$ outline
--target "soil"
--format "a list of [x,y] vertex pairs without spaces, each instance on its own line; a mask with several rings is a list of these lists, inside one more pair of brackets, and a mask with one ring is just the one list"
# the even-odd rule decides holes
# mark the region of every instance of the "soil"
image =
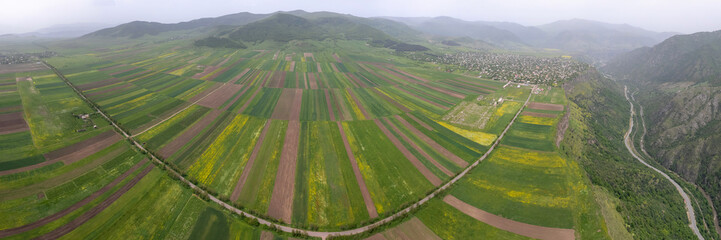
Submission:
[[406,148],[403,145],[381,122],[379,119],[373,119],[376,124],[386,136],[393,144],[414,166],[430,183],[437,187],[443,182],[436,176],[421,162]]
[[552,118],[554,118],[558,115],[554,114],[547,113],[543,113],[531,112],[525,111],[520,114],[522,115],[537,117]]
[[371,197],[368,189],[365,183],[362,175],[359,169],[358,164],[355,158],[348,140],[343,128],[341,122],[336,122],[340,132],[344,145],[344,146],[358,184],[368,212],[371,219],[378,217],[378,214],[373,201]]
[[321,73],[322,73],[321,63],[320,65],[320,63],[316,63],[318,72]]
[[468,84],[477,86],[482,88],[486,88],[488,92],[489,91],[498,89],[498,87],[496,87],[480,83],[468,81],[460,78],[456,78],[457,81],[463,82]]
[[22,226],[14,228],[8,229],[0,230],[0,238],[3,238],[26,232],[45,225],[51,222],[61,218],[74,211],[82,207],[91,202],[111,189],[118,184],[133,172],[140,168],[147,160],[140,161],[130,169],[99,190],[95,192],[83,199],[67,208],[49,216],[43,218],[35,222]]
[[20,132],[29,130],[29,128],[25,121],[23,117],[23,112],[13,112],[15,113],[0,114],[0,134],[7,134]]
[[299,120],[300,111],[302,100],[302,89],[297,89],[285,88],[282,92],[277,103],[271,118],[275,119],[292,120]]
[[324,89],[325,99],[326,99],[327,107],[330,116],[330,120],[332,121],[335,121],[335,115],[332,107],[330,95],[328,91],[328,89]]
[[244,85],[230,84],[224,84],[223,87],[213,92],[209,95],[198,102],[197,104],[203,106],[214,109],[220,107],[224,103],[230,99],[236,93],[242,89]]
[[166,145],[159,151],[159,155],[166,159],[179,150],[185,145],[194,137],[199,134],[202,130],[215,120],[223,111],[218,110],[214,110],[209,113],[205,115],[202,119],[194,124],[179,136]]
[[333,55],[332,55],[335,60],[339,63],[343,63],[342,62],[340,58],[337,54],[338,53],[333,53]]
[[390,125],[393,131],[397,133],[400,137],[418,152],[436,167],[448,176],[453,176],[453,173],[442,165],[440,164],[433,158],[402,132],[401,132],[399,128],[390,121],[388,119],[384,118],[383,120],[389,125]]
[[0,74],[12,73],[23,72],[30,72],[40,70],[44,70],[48,68],[45,65],[41,64],[32,63],[29,63],[25,64],[16,64],[4,65],[0,65]]
[[331,66],[334,72],[340,72],[334,63],[329,63]]
[[300,128],[300,123],[294,120],[293,121],[289,121],[282,152],[281,151],[280,161],[268,210],[268,215],[274,218],[279,219],[287,223],[291,222],[292,209],[295,184],[295,179]]
[[240,177],[236,185],[235,186],[230,198],[231,202],[236,202],[240,195],[242,189],[248,177],[253,166],[255,160],[260,150],[265,138],[267,132],[270,127],[271,120],[267,120],[265,125],[256,143],[250,156],[248,161],[244,167]]
[[250,87],[245,87],[239,94],[221,109],[224,111],[225,111],[231,106],[242,96],[247,92]]
[[532,109],[541,110],[561,111],[565,110],[563,105],[544,103],[532,102],[528,104],[528,107]]
[[289,70],[292,71],[294,71],[295,67],[295,61],[292,61],[290,64]]
[[476,219],[494,227],[517,234],[537,239],[562,240],[571,240],[575,239],[575,231],[572,229],[566,229],[545,227],[523,223],[504,218],[484,211],[466,203],[450,195],[444,197],[443,201],[466,214]]
[[213,83],[215,84],[209,87],[209,88],[198,94],[197,94],[188,100],[188,102],[195,102],[199,100],[207,95],[211,93],[215,90],[223,85],[224,84],[217,83]]
[[308,77],[308,81],[310,86],[310,89],[318,89],[318,88],[315,75],[314,73],[307,73]]
[[285,83],[286,73],[285,71],[275,71],[273,75],[270,82],[269,87],[274,88],[283,88]]

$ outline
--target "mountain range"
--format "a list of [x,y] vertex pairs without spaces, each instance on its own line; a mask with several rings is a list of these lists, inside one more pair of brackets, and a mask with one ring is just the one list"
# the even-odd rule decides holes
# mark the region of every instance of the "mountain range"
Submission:
[[[325,25],[306,33],[315,36],[338,36],[338,30],[344,31],[342,35],[356,38],[365,34],[372,34],[371,38],[378,38],[381,31],[393,39],[409,42],[422,43],[430,39],[467,39],[487,43],[478,45],[491,45],[496,47],[509,49],[530,48],[549,48],[558,49],[572,54],[583,55],[599,60],[605,60],[640,47],[652,46],[675,34],[673,33],[659,33],[623,24],[613,24],[577,19],[559,21],[539,26],[529,26],[508,22],[467,21],[450,17],[420,18],[396,17],[378,17],[364,18],[351,15],[328,12],[308,12],[297,10],[286,12],[279,12],[267,14],[257,14],[245,12],[227,15],[214,18],[205,18],[184,22],[170,24],[153,22],[136,21],[100,30],[86,35],[83,37],[120,37],[137,38],[148,35],[156,35],[166,32],[193,30],[209,30],[213,29],[244,26],[280,14],[295,16],[292,20],[287,16],[275,20],[296,21],[300,26],[309,23]],[[277,34],[267,34],[255,30],[256,35],[279,37]],[[290,34],[286,37],[305,37],[295,34]],[[250,28],[243,30],[250,33]],[[280,27],[277,23],[273,27]],[[260,40],[245,38],[254,41]],[[319,28],[323,33],[319,34]]]

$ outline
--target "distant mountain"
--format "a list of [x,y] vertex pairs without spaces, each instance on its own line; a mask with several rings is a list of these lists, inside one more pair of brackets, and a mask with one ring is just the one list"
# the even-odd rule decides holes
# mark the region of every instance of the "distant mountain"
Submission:
[[425,18],[412,18],[386,17],[386,18],[404,23],[415,29],[428,34],[452,37],[469,37],[488,42],[503,47],[512,48],[521,45],[529,45],[535,47],[560,49],[569,52],[587,55],[595,59],[605,60],[640,47],[649,46],[656,44],[673,35],[673,33],[658,33],[623,24],[611,24],[579,19],[565,20],[539,26],[525,26],[520,24],[508,22],[468,21],[447,17]]
[[449,17],[420,18],[385,17],[386,18],[404,23],[419,31],[423,32],[427,34],[450,37],[468,37],[483,41],[500,46],[511,47],[522,45],[523,41],[516,35],[512,32],[507,30],[497,28],[480,22],[471,22]]
[[355,16],[348,14],[343,14],[323,11],[319,12],[308,12],[300,10],[285,12],[280,12],[313,20],[314,19],[334,17],[335,18],[342,18],[357,23],[366,25],[382,31],[392,37],[402,40],[420,40],[420,32],[400,22],[395,21],[383,18],[379,18],[375,17],[371,18],[364,18]]
[[29,33],[21,34],[24,35],[31,35],[44,38],[72,38],[79,37],[92,32],[112,26],[111,24],[101,23],[76,23],[74,24],[65,24],[55,25],[37,30],[33,32]]
[[230,32],[227,36],[232,39],[247,42],[259,42],[270,40],[281,42],[287,42],[293,40],[305,40],[309,39],[318,40],[329,38],[356,40],[380,40],[391,39],[388,35],[381,31],[370,26],[354,22],[348,19],[341,17],[323,17],[311,20],[293,15],[281,13],[279,13],[265,19],[242,26]]
[[245,12],[213,18],[203,18],[190,21],[170,24],[159,23],[155,22],[138,21],[122,24],[115,27],[103,29],[86,35],[83,37],[121,37],[138,38],[147,35],[156,35],[165,32],[187,30],[205,27],[213,27],[226,25],[233,26],[238,26],[247,24],[264,18],[270,16],[270,14],[256,14]]
[[714,32],[704,32],[687,35],[679,35],[672,37],[653,47],[640,48],[614,59],[604,66],[603,70],[620,78],[640,82],[655,82],[659,83],[672,82],[707,82],[717,85],[721,85],[721,31]]

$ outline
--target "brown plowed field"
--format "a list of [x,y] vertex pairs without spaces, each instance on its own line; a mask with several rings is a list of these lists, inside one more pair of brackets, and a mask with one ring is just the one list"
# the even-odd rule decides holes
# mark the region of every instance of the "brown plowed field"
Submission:
[[391,65],[388,65],[386,66],[398,72],[403,74],[414,78],[423,82],[429,82],[429,80],[422,78],[406,72],[396,68]]
[[78,143],[44,154],[45,158],[49,161],[62,161],[66,164],[70,164],[89,156],[121,140],[121,136],[110,130],[99,135]]
[[427,240],[442,240],[421,221],[415,217],[399,225],[384,232],[383,235],[387,236],[389,239],[398,240],[416,240],[420,239]]
[[339,63],[343,63],[342,62],[340,58],[337,54],[338,53],[333,53],[333,55],[332,55],[335,60]]
[[357,64],[363,68],[363,69],[380,79],[384,81],[390,85],[396,86],[398,84],[389,79],[388,79],[384,76],[380,75],[374,71],[370,68],[363,64],[359,63]]
[[295,184],[295,179],[298,147],[300,128],[300,122],[294,120],[289,121],[279,165],[269,206],[268,215],[274,218],[279,219],[287,223],[291,222],[292,209]]
[[0,134],[6,134],[20,132],[29,130],[29,128],[25,121],[23,117],[23,112],[13,112],[15,113],[0,114]]
[[94,217],[108,207],[128,191],[141,180],[145,176],[152,170],[154,165],[151,164],[147,167],[139,174],[122,187],[115,192],[109,197],[105,200],[86,212],[82,215],[74,219],[68,223],[44,235],[37,238],[41,240],[48,239],[55,239],[59,238],[72,231]]
[[[417,129],[403,118],[399,116],[395,116],[397,120],[398,120],[408,129],[415,135],[421,139],[421,140],[429,145],[442,155],[447,159],[452,161],[457,165],[463,167],[467,167],[468,163],[445,148],[427,136]],[[428,130],[431,130],[430,127],[419,121],[409,114],[410,117],[421,124],[426,126]]]
[[571,240],[575,239],[575,233],[573,229],[569,229],[553,228],[534,225],[524,223],[515,221],[498,216],[484,211],[466,203],[450,195],[444,197],[443,201],[464,213],[480,221],[499,229],[507,231],[524,236],[537,239],[560,240]]
[[238,113],[242,113],[250,104],[254,98],[255,98],[262,88],[263,87],[258,87],[253,93],[250,97],[238,111]]
[[362,196],[364,200],[365,205],[371,219],[378,217],[377,210],[371,197],[362,175],[359,169],[358,164],[355,158],[353,153],[341,122],[336,122],[339,129],[346,152],[350,162],[357,182],[361,191]]
[[554,118],[558,115],[554,114],[547,113],[543,113],[531,112],[525,111],[520,114],[522,115],[537,117]]
[[221,109],[224,111],[225,111],[231,106],[242,96],[252,87],[249,86],[244,88],[243,89],[239,94],[238,93],[234,99],[233,99]]
[[532,102],[528,104],[528,107],[532,109],[541,110],[561,111],[565,110],[563,105],[544,103]]
[[391,126],[392,130],[398,134],[401,138],[409,144],[418,152],[436,167],[448,176],[452,176],[454,172],[452,172],[439,163],[421,148],[414,142],[409,138],[395,125],[390,121],[388,119],[384,118],[383,120],[390,126]]
[[[289,71],[294,71],[295,67],[295,61],[292,61],[290,64]],[[297,81],[297,78],[296,79]]]
[[215,83],[207,89],[202,92],[197,94],[188,100],[190,103],[195,102],[202,98],[211,93],[215,90],[223,85],[224,84],[217,83]]
[[386,136],[393,144],[414,166],[427,180],[435,186],[439,186],[443,182],[436,176],[417,159],[393,134],[383,125],[379,119],[373,119],[376,124]]
[[313,53],[304,53],[304,57],[306,58],[310,57],[313,58],[313,61],[316,61],[314,57]]
[[322,73],[322,69],[320,63],[316,63],[318,72],[321,73]]
[[271,118],[275,119],[292,120],[299,120],[300,111],[302,100],[302,89],[297,89],[285,88],[282,92],[276,105],[273,113]]
[[332,107],[330,95],[328,91],[328,89],[324,89],[325,98],[326,100],[327,106],[331,121],[335,121],[335,115]]
[[21,72],[28,72],[42,70],[48,69],[43,64],[29,63],[26,64],[16,64],[4,65],[0,65],[0,74],[12,73]]
[[230,198],[231,202],[236,202],[247,179],[251,169],[252,169],[255,159],[257,156],[261,147],[267,132],[270,126],[271,121],[267,120],[261,133],[256,143],[250,156],[248,161],[244,167],[240,177],[236,185],[235,186]]
[[269,84],[269,87],[274,88],[283,88],[284,86],[286,76],[286,72],[284,71],[278,71],[274,72]]
[[318,88],[315,75],[314,73],[307,73],[308,77],[308,81],[310,86],[310,89],[318,89]]
[[123,180],[133,172],[140,168],[147,160],[145,159],[140,161],[135,165],[108,184],[102,188],[76,203],[67,208],[60,211],[51,215],[29,224],[14,228],[8,229],[0,230],[0,238],[7,237],[26,232],[45,225],[51,222],[61,218],[74,211],[82,207],[91,202],[100,196],[107,192]]
[[476,86],[470,84],[466,84],[465,82],[458,81],[447,79],[445,80],[447,81],[440,82],[447,85],[452,86],[451,84],[447,83],[448,82],[452,82],[456,84],[460,85],[468,90],[469,90],[473,91],[477,93],[488,94],[493,92],[493,91],[488,89]]
[[221,88],[213,92],[209,95],[198,102],[197,104],[203,106],[214,109],[219,107],[229,99],[236,93],[242,89],[244,85],[230,84],[224,84]]
[[197,135],[223,112],[219,110],[214,110],[207,114],[200,120],[194,124],[180,135],[162,148],[159,153],[164,159],[169,157],[188,143],[191,139]]
[[380,64],[375,63],[369,63],[384,71],[385,72],[397,77],[408,82],[412,83],[416,83],[416,84],[420,83],[420,82],[405,75],[403,75],[385,68]]
[[419,83],[419,85],[424,86],[431,89],[435,90],[435,91],[443,93],[451,96],[457,98],[461,98],[461,99],[465,97],[465,95],[453,91],[448,89],[432,86],[426,83]]

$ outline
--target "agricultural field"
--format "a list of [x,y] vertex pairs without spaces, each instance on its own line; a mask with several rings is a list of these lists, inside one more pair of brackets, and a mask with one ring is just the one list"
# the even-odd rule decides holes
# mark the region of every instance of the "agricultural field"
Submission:
[[[492,80],[441,72],[383,50],[369,50],[364,42],[348,41],[336,43],[338,47],[308,50],[295,46],[256,45],[248,49],[214,49],[159,41],[148,45],[67,51],[47,60],[68,82],[49,70],[0,75],[0,121],[13,123],[0,129],[0,153],[10,157],[0,160],[0,237],[25,238],[89,238],[254,239],[285,238],[290,236],[228,211],[199,192],[206,192],[231,206],[279,224],[311,230],[336,231],[357,227],[397,213],[445,184],[495,147],[488,157],[445,193],[480,211],[519,223],[577,231],[578,213],[588,202],[578,202],[586,185],[575,164],[556,154],[556,127],[565,110],[563,91],[555,88],[533,95],[531,86],[508,86]],[[525,237],[482,221],[440,197],[432,199],[405,221],[379,235],[391,240],[405,236],[433,236],[437,239],[494,238],[521,239]],[[168,169],[202,189],[192,191]],[[129,137],[125,136],[100,115],[107,115]],[[313,45],[325,46],[331,43],[311,41]],[[503,137],[504,129],[515,120]],[[130,145],[134,141],[144,149]]]

